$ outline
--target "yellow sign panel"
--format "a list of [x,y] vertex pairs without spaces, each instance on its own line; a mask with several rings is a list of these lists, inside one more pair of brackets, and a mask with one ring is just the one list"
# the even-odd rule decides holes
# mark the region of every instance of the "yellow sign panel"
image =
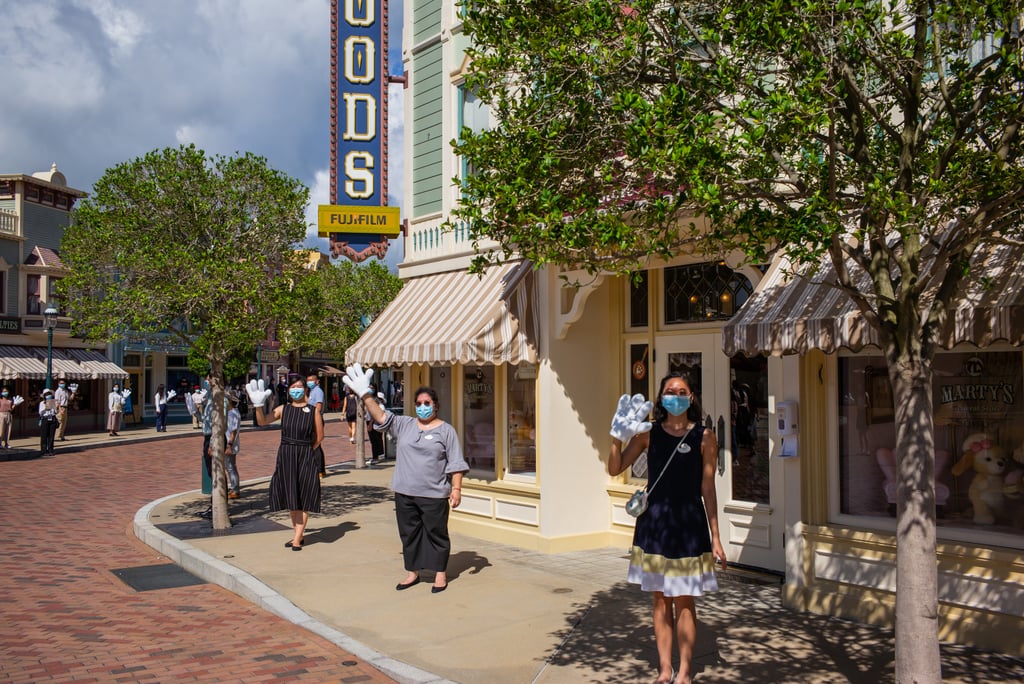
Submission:
[[318,237],[328,237],[333,233],[342,233],[376,235],[384,235],[388,237],[396,237],[401,233],[400,209],[396,207],[318,205]]

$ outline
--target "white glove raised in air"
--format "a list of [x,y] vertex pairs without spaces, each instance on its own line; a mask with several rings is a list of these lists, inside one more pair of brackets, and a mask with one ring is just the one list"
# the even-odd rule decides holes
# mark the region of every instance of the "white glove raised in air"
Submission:
[[127,398],[131,396],[132,392],[130,389],[126,389],[121,392],[123,398]]
[[360,364],[356,363],[347,367],[346,374],[343,378],[343,382],[357,397],[362,398],[368,394],[372,394],[370,386],[374,370],[370,369],[363,370]]
[[177,396],[177,394],[175,390],[169,390],[166,394],[166,400],[169,401],[173,399],[173,398]]
[[76,393],[78,388],[78,384],[73,383],[68,386],[71,393]]
[[629,441],[634,435],[648,432],[652,427],[652,423],[647,420],[653,407],[652,401],[645,401],[643,394],[636,394],[631,397],[627,394],[620,396],[617,409],[612,420],[610,434],[624,443]]
[[208,394],[208,390],[204,388],[205,389],[202,389],[197,393],[199,397],[199,401],[201,402],[205,400],[207,398]]
[[19,395],[15,395],[13,398],[12,403],[13,401],[13,406],[17,406],[24,402],[24,398],[23,397]]
[[257,408],[263,407],[266,400],[274,391],[266,388],[264,380],[254,380],[249,381],[245,388],[252,405]]

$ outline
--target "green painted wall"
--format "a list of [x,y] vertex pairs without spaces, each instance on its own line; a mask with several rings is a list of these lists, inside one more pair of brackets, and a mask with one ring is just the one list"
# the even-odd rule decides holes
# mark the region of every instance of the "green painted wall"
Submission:
[[443,103],[442,45],[437,43],[416,54],[412,62],[413,119],[412,124],[412,182],[413,186],[412,213],[415,216],[442,211],[442,152],[445,142],[443,138]]

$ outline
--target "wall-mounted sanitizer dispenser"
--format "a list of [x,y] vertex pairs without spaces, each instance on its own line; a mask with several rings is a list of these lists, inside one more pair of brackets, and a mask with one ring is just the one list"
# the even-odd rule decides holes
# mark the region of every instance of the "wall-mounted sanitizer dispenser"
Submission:
[[796,401],[781,401],[776,403],[776,415],[778,430],[778,434],[783,437],[798,435],[798,406]]
[[775,409],[778,433],[781,439],[780,457],[795,457],[797,453],[796,448],[798,432],[798,405],[796,401],[787,401],[776,402]]

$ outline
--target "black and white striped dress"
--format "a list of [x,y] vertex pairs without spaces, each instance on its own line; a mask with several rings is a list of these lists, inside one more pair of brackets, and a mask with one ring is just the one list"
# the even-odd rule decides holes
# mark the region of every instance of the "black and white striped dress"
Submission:
[[275,470],[269,488],[270,510],[299,510],[315,513],[321,513],[321,490],[319,476],[319,458],[313,454],[312,444],[316,436],[315,411],[311,406],[296,407],[286,403],[282,409],[281,442],[278,452]]

